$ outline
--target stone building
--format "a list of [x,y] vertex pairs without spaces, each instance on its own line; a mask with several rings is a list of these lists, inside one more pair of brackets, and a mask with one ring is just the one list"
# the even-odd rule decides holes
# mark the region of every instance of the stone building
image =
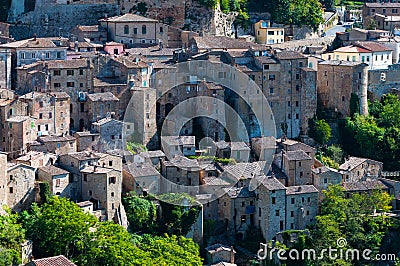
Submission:
[[380,191],[390,193],[390,185],[380,180],[366,180],[368,181],[363,180],[365,181],[347,182],[343,183],[343,187],[344,193],[346,198],[350,198],[353,194],[357,194],[364,193],[370,194],[374,192],[375,191]]
[[344,163],[339,166],[339,170],[343,177],[343,182],[354,182],[363,181],[371,179],[376,179],[380,178],[382,171],[383,167],[383,163],[369,159],[365,158],[349,157]]
[[337,170],[329,167],[323,166],[319,166],[321,167],[313,168],[312,171],[312,183],[314,186],[319,192],[319,204],[323,201],[323,196],[322,191],[328,189],[328,186],[333,185],[341,185],[342,183],[342,174]]
[[286,208],[285,204],[286,200],[286,191],[285,186],[274,177],[269,176],[269,177],[261,179],[261,185],[257,188],[256,205],[256,214],[258,218],[258,225],[264,238],[268,241],[274,238],[277,233],[286,230]]
[[120,100],[110,92],[105,92],[103,93],[95,93],[87,95],[87,100],[84,104],[84,112],[87,113],[87,119],[86,119],[89,123],[89,129],[91,124],[100,120],[107,117],[115,118],[115,110],[117,109],[117,105]]
[[99,20],[101,26],[108,29],[109,35],[109,39],[121,43],[125,44],[131,47],[143,45],[154,45],[159,43],[160,41],[166,45],[168,44],[168,25],[160,23],[156,20],[148,18],[133,14],[129,13],[121,16],[112,17]]
[[27,103],[28,107],[28,113],[32,116],[36,118],[36,124],[38,135],[39,137],[45,135],[58,135],[69,134],[70,112],[70,98],[67,93],[63,92],[42,93],[38,92],[32,92],[24,95],[19,98],[22,102]]
[[59,136],[44,136],[38,137],[37,141],[28,144],[30,152],[31,151],[37,151],[47,153],[53,153],[57,155],[64,154],[72,153],[77,151],[76,143],[76,139],[74,137],[67,135],[63,135]]
[[322,54],[322,59],[327,60],[332,60],[365,63],[368,65],[368,69],[372,70],[377,69],[387,69],[392,63],[393,52],[391,48],[377,42],[366,41],[368,42],[355,42],[354,44],[336,49],[332,53],[328,53]]
[[286,230],[303,230],[307,228],[307,226],[311,225],[315,223],[315,218],[318,213],[318,190],[312,185],[305,185],[301,186],[292,186],[286,187]]
[[43,181],[48,183],[50,187],[50,193],[53,195],[58,195],[62,197],[70,198],[71,194],[70,192],[72,180],[70,180],[70,176],[69,172],[65,170],[52,165],[44,166],[38,168],[37,174],[38,176],[38,180]]
[[83,151],[88,151],[97,150],[99,144],[100,138],[100,134],[98,133],[93,133],[89,131],[86,131],[82,132],[75,132],[73,136],[75,137],[77,146],[77,150],[78,152]]
[[8,153],[10,158],[16,158],[22,154],[26,153],[28,150],[28,144],[36,140],[37,136],[36,123],[36,119],[32,117],[28,116],[12,116],[6,120],[4,124],[3,136],[3,143],[4,151]]
[[0,49],[0,88],[9,89],[11,89],[11,74],[12,70],[11,57],[11,51],[6,49]]
[[64,38],[60,38],[56,37],[52,38],[37,38],[36,37],[32,38],[23,40],[0,45],[0,48],[5,48],[12,52],[13,61],[17,63],[14,67],[33,63],[41,60],[45,61],[52,60],[65,60],[67,52],[68,40]]
[[[390,17],[393,16],[398,16],[398,15],[400,11],[400,3],[394,2],[396,3],[388,2],[381,2],[377,3],[365,3],[362,10],[363,25],[366,29],[371,22],[371,20],[375,19],[376,15],[381,15]],[[378,25],[377,24],[378,28],[385,26],[387,24],[380,24],[382,25]]]
[[29,151],[29,152],[22,156],[17,158],[15,160],[17,164],[25,164],[35,168],[44,167],[42,166],[52,165],[56,162],[57,158],[56,154],[40,152],[36,151]]
[[123,142],[122,138],[123,130],[123,122],[110,118],[105,118],[93,123],[92,126],[93,132],[98,133],[100,138],[98,143],[97,150],[103,152],[108,150],[123,149]]
[[3,192],[6,198],[6,205],[11,208],[11,210],[17,212],[28,209],[34,201],[36,193],[35,182],[35,176],[36,168],[23,164],[12,164],[12,163],[7,166],[3,168],[3,166],[1,171],[6,171],[6,177],[7,183],[3,188]]
[[246,234],[250,228],[256,226],[256,221],[255,217],[256,213],[255,209],[256,209],[255,203],[256,199],[255,192],[249,190],[248,186],[240,187],[235,186],[231,188],[226,188],[224,189],[226,193],[219,200],[219,209],[220,219],[225,223],[226,229],[231,235],[235,235],[237,239],[243,240],[246,236]]
[[86,39],[90,40],[92,42],[100,42],[107,41],[107,29],[102,27],[98,25],[85,26],[83,25],[77,25],[77,26],[70,31],[70,32],[73,36],[73,40],[82,42]]
[[354,62],[342,61],[325,61],[318,64],[318,100],[320,105],[329,116],[336,117],[347,117],[351,115],[351,112],[358,112],[363,115],[368,114],[367,96],[368,76],[368,68],[367,64]]
[[160,193],[160,174],[153,165],[146,162],[147,163],[134,163],[128,164],[128,166],[124,168],[123,181],[123,191],[126,193],[131,191],[135,191],[139,195],[143,194],[143,192],[154,194],[156,195]]
[[311,170],[314,162],[312,157],[308,155],[302,150],[298,150],[294,151],[286,151],[288,152],[283,151],[282,162],[282,172],[286,174],[288,178],[288,186],[310,185],[312,182]]
[[199,180],[201,168],[197,160],[193,159],[189,159],[183,156],[176,155],[168,160],[170,161],[163,161],[161,168],[161,174],[164,178],[162,179],[161,186],[161,193],[176,192],[179,188],[179,192],[185,192],[193,196],[197,195],[199,191],[200,180]]
[[165,159],[166,156],[165,155],[163,151],[159,150],[154,150],[156,151],[151,151],[141,152],[135,155],[133,159],[135,163],[143,163],[145,162],[150,163],[159,170],[161,167],[161,161]]
[[[207,255],[207,259],[208,265],[219,265],[218,263],[222,262],[226,262],[230,264],[230,265],[234,264],[235,260],[235,254],[236,252],[232,246],[228,246],[220,244],[213,244],[213,245],[206,247]],[[221,265],[225,265],[226,264],[221,264]]]
[[256,56],[253,61],[257,67],[262,70],[262,75],[258,76],[262,79],[257,80],[255,76],[252,76],[263,92],[267,99],[273,112],[276,125],[277,136],[280,137],[284,134],[290,138],[298,137],[301,134],[306,134],[308,129],[308,120],[314,116],[316,112],[317,102],[317,90],[316,86],[317,78],[317,72],[307,67],[308,59],[303,55],[296,52],[283,50],[274,54],[270,54],[265,56]]
[[85,152],[80,152],[61,155],[59,161],[60,167],[70,172],[73,180],[72,191],[72,199],[83,201],[90,200],[94,205],[94,210],[102,210],[102,220],[113,220],[120,224],[124,224],[123,214],[124,212],[121,202],[122,184],[122,157],[99,153]]
[[282,138],[279,144],[281,147],[281,149],[287,152],[288,151],[294,151],[301,150],[303,151],[312,158],[316,157],[315,156],[316,149],[304,143],[290,139],[286,138]]
[[398,94],[400,87],[399,79],[400,71],[400,64],[396,64],[391,66],[387,69],[381,70],[372,70],[368,71],[368,97],[372,100],[381,100],[382,95],[390,93]]
[[161,145],[164,152],[167,157],[167,158],[171,158],[175,156],[176,155],[191,156],[195,155],[196,146],[195,145],[195,136],[162,136],[161,139]]

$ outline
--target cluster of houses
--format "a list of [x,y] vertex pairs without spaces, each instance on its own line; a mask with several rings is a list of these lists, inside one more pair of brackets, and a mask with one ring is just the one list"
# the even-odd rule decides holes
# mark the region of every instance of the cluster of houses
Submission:
[[[322,191],[332,184],[342,185],[348,198],[354,193],[382,190],[395,196],[393,206],[396,211],[400,206],[400,183],[381,176],[384,164],[365,158],[349,157],[337,170],[325,166],[315,158],[316,151],[307,135],[310,120],[317,114],[317,102],[328,118],[343,118],[351,114],[350,102],[357,98],[360,115],[368,114],[367,99],[378,99],[385,93],[398,93],[400,84],[399,40],[384,28],[379,30],[355,29],[335,36],[342,47],[327,52],[325,47],[310,46],[301,51],[281,48],[285,38],[284,28],[272,27],[267,20],[255,24],[256,43],[242,38],[234,39],[222,36],[203,36],[187,31],[177,31],[155,20],[132,14],[100,19],[99,25],[77,26],[71,31],[71,37],[36,38],[15,41],[3,31],[0,46],[0,187],[0,206],[5,204],[17,212],[28,208],[32,202],[39,201],[41,184],[48,182],[51,194],[69,198],[84,210],[93,214],[101,221],[113,221],[127,228],[127,219],[121,200],[122,194],[134,191],[140,195],[186,192],[203,205],[202,214],[190,234],[198,243],[203,241],[203,222],[207,220],[217,221],[215,231],[242,240],[257,229],[267,241],[276,238],[277,233],[287,230],[301,230],[314,223],[323,197]],[[152,75],[176,68],[177,63],[189,61],[223,63],[246,75],[251,83],[259,85],[253,93],[242,87],[240,93],[252,100],[265,96],[274,117],[276,136],[267,138],[261,134],[250,107],[228,87],[191,76],[183,83],[163,94],[156,90]],[[210,110],[222,118],[215,122],[201,117],[185,125],[178,135],[160,137],[158,131],[174,108],[182,102],[200,96],[205,96],[226,102],[243,117],[250,139],[245,141],[228,141],[227,134],[219,122],[227,119],[225,110]],[[207,249],[210,265],[234,265],[234,249],[229,245],[210,243]],[[134,155],[126,150],[124,138],[127,131],[144,132],[138,142],[150,148]],[[393,14],[399,3],[366,3],[367,13],[376,19],[392,7]],[[130,129],[124,121],[129,105],[140,114]],[[195,133],[199,129],[212,140],[205,151],[200,145]],[[218,72],[219,78],[226,79],[227,72]]]

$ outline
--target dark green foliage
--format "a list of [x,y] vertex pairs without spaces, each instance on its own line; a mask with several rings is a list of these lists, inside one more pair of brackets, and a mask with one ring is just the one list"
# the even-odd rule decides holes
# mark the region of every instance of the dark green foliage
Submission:
[[346,152],[353,155],[366,157],[384,162],[385,169],[390,170],[400,170],[400,101],[396,95],[389,94],[383,96],[381,101],[369,102],[369,106],[370,116],[362,116],[355,114],[353,118],[347,118],[341,134],[342,145],[346,150]]
[[24,243],[25,237],[25,230],[23,230],[21,225],[17,221],[17,215],[11,213],[8,209],[8,214],[6,215],[0,216],[0,265],[16,265],[21,263],[21,248],[20,244]]
[[8,11],[11,4],[11,0],[1,0],[0,3],[0,22],[5,22],[7,18]]
[[122,197],[122,202],[125,208],[130,227],[133,232],[144,230],[148,230],[152,226],[155,221],[156,215],[156,207],[154,203],[146,199],[137,196],[131,195]]
[[359,114],[360,106],[359,102],[359,98],[356,94],[352,93],[351,95],[350,102],[350,111],[351,117],[355,116],[353,115],[357,113]]
[[[391,218],[386,214],[391,208],[392,197],[385,192],[377,191],[367,194],[368,193],[360,194],[354,193],[351,198],[346,198],[345,194],[342,187],[338,185],[328,187],[328,191],[324,191],[324,199],[322,203],[320,215],[316,217],[316,225],[303,233],[297,231],[298,239],[294,245],[288,241],[289,237],[289,232],[283,235],[286,243],[290,244],[290,249],[294,248],[300,251],[306,249],[314,249],[318,257],[322,250],[331,247],[337,249],[337,240],[344,237],[347,241],[347,246],[342,250],[351,249],[357,249],[361,252],[366,249],[372,250],[371,257],[380,252],[385,237],[385,242],[390,243],[396,240],[397,234],[391,234],[394,230],[398,230],[398,224],[394,218]],[[332,260],[326,255],[324,259],[299,261],[287,261],[285,265],[370,265],[365,261],[359,261],[355,261],[340,259]],[[373,216],[374,210],[383,214],[381,215]],[[386,251],[394,248],[388,246]]]
[[160,232],[165,232],[169,234],[180,235],[186,235],[189,231],[191,227],[197,219],[199,214],[202,207],[201,205],[198,205],[192,197],[184,193],[171,193],[165,194],[159,196],[162,215],[160,222]]
[[309,122],[309,136],[321,144],[325,144],[330,140],[331,136],[331,129],[328,123],[323,119],[311,119]]
[[40,191],[39,196],[40,194],[41,202],[42,204],[47,203],[48,199],[51,197],[50,188],[49,184],[46,182],[40,182],[39,185]]

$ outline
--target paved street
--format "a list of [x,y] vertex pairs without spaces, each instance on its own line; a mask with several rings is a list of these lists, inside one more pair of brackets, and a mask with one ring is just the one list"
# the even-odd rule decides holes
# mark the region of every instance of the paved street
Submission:
[[336,34],[336,32],[345,32],[345,28],[344,27],[340,25],[337,25],[331,28],[326,31],[326,36],[335,36]]

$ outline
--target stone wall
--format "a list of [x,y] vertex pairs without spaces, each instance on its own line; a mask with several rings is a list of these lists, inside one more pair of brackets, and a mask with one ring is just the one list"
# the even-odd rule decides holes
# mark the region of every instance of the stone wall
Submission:
[[16,23],[10,26],[10,33],[14,38],[18,40],[31,37],[35,34],[39,37],[60,36],[58,35],[66,36],[71,29],[78,24],[83,25],[97,25],[99,19],[103,18],[105,14],[112,16],[119,14],[119,5],[111,4],[60,5],[58,4],[46,5],[44,4],[40,5],[37,3],[34,12],[30,12],[10,17],[8,22]]

